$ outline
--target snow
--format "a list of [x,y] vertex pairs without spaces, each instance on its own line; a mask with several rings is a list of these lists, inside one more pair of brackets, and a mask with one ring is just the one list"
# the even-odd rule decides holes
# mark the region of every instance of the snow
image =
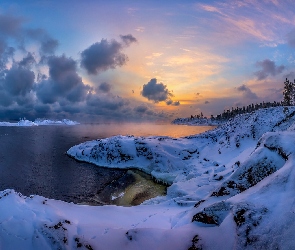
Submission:
[[34,121],[35,122],[25,119],[20,119],[20,121],[16,123],[8,122],[0,122],[0,126],[30,126],[49,125],[75,125],[79,124],[78,122],[67,119],[57,120],[41,119],[39,118]]
[[47,199],[40,196],[25,197],[12,190],[5,190],[0,193],[0,249],[71,249],[81,247],[88,249],[174,249],[241,249],[292,249],[295,244],[295,163],[295,107],[275,107],[237,116],[213,130],[201,134],[180,138],[162,137],[158,136],[150,137],[118,136],[86,142],[68,149],[67,154],[78,160],[90,162],[99,166],[138,169],[150,174],[158,181],[169,184],[166,196],[153,198],[133,207],[107,206],[94,207]]

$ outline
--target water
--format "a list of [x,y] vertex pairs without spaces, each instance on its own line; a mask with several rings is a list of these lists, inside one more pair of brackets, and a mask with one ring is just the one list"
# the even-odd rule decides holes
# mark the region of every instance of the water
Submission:
[[[129,123],[127,124],[86,124],[74,126],[54,126],[20,127],[0,127],[0,190],[11,188],[25,195],[38,194],[48,198],[57,199],[69,202],[97,205],[103,204],[134,205],[140,204],[143,200],[152,197],[165,194],[165,189],[162,185],[154,184],[147,176],[140,172],[103,168],[87,163],[78,162],[64,154],[72,146],[90,140],[109,137],[117,134],[126,135],[132,134],[136,136],[164,135],[178,137],[200,133],[213,127],[199,127],[163,124],[137,124]],[[139,190],[137,193],[133,190]]]

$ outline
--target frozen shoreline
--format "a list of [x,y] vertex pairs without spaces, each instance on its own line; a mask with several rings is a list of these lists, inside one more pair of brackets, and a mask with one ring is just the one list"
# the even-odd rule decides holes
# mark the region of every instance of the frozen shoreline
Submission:
[[80,206],[59,201],[51,200],[38,196],[26,198],[10,190],[2,191],[0,197],[0,241],[3,247],[13,243],[12,247],[25,249],[52,248],[70,249],[80,244],[86,248],[119,249],[187,249],[191,246],[200,247],[204,249],[220,249],[220,244],[225,249],[265,248],[272,249],[279,247],[289,248],[295,245],[295,240],[291,236],[295,231],[295,173],[294,166],[295,148],[295,107],[275,107],[277,108],[262,109],[252,113],[240,115],[212,130],[201,134],[178,138],[154,136],[150,137],[119,136],[86,142],[72,147],[67,153],[77,159],[107,167],[136,168],[149,173],[158,180],[171,184],[167,191],[167,195],[149,200],[138,206],[126,208],[114,206],[93,207],[89,206]]
[[12,123],[14,122],[0,122],[0,126],[30,126],[49,125],[75,125],[79,124],[78,122],[67,119],[58,120],[40,119],[36,119],[35,121],[31,121],[26,119],[20,119],[20,121],[18,122]]

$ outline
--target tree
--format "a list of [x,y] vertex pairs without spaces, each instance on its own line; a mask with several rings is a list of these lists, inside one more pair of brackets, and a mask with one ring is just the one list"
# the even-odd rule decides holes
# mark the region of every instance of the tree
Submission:
[[294,83],[290,82],[286,77],[286,81],[284,83],[283,98],[283,102],[285,106],[291,106],[295,104],[295,96],[294,98],[295,90]]

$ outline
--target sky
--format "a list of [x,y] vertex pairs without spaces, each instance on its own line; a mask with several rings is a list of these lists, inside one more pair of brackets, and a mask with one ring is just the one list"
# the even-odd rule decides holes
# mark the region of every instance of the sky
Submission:
[[295,10],[293,1],[265,0],[191,1],[187,0],[171,1],[158,0],[136,1],[65,0],[61,1],[38,0],[19,1],[1,0],[0,9],[0,120],[18,120],[21,116],[29,119],[42,118],[67,118],[81,121],[170,121],[177,117],[185,117],[202,113],[207,116],[220,114],[224,110],[253,103],[281,101],[283,86],[286,77],[293,82],[295,77]]

